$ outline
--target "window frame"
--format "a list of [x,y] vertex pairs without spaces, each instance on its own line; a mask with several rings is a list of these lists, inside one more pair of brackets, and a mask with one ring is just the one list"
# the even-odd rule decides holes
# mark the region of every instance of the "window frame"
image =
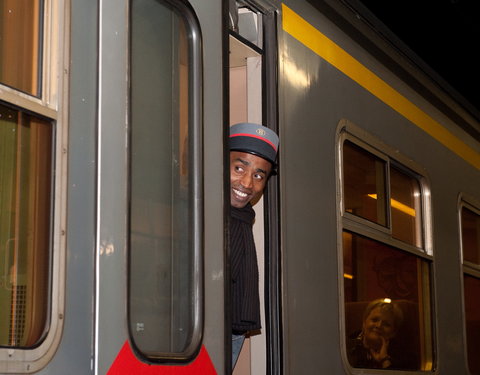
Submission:
[[[193,300],[193,324],[191,340],[183,352],[171,352],[145,353],[135,346],[135,340],[130,329],[128,333],[129,340],[134,346],[136,355],[151,363],[185,363],[191,361],[197,354],[200,349],[203,335],[204,305],[204,266],[203,253],[204,245],[203,228],[204,224],[203,193],[203,155],[202,151],[203,141],[203,118],[202,95],[203,91],[202,78],[203,67],[202,62],[202,37],[199,22],[192,7],[187,2],[170,0],[159,0],[161,4],[175,12],[185,23],[189,56],[188,61],[188,70],[189,74],[188,85],[189,94],[188,111],[188,121],[192,123],[189,138],[192,165],[188,166],[192,175],[192,186],[189,190],[192,196],[193,215],[192,213],[193,273],[192,277],[193,291],[192,302]],[[131,198],[128,209],[129,224],[128,231],[128,248],[129,258],[128,262],[127,325],[131,327],[130,307],[131,260],[130,238]],[[131,191],[131,156],[129,156],[129,191]],[[129,23],[131,26],[131,4],[133,0],[129,0]],[[131,110],[129,106],[129,126],[131,126]],[[129,55],[132,53],[131,40],[129,46]],[[130,135],[129,148],[131,148],[131,128]],[[128,61],[131,65],[131,55]]]
[[[409,253],[423,260],[426,265],[430,265],[430,280],[422,280],[422,284],[429,283],[423,297],[431,303],[424,306],[426,319],[431,319],[426,327],[426,336],[432,340],[431,349],[426,355],[426,360],[432,364],[431,372],[435,367],[435,355],[437,351],[435,337],[435,330],[436,326],[432,312],[435,308],[433,277],[433,264],[434,260],[432,215],[430,180],[426,171],[412,160],[347,119],[341,119],[337,126],[335,146],[337,197],[337,247],[340,324],[341,355],[345,366],[355,373],[363,373],[366,368],[355,368],[350,365],[346,352],[347,344],[345,320],[346,312],[344,293],[343,235],[345,231],[373,240],[392,248]],[[343,167],[343,145],[346,140],[386,161],[385,182],[387,187],[386,192],[387,220],[388,226],[386,227],[345,211]],[[390,170],[392,166],[404,173],[418,180],[422,198],[421,205],[421,224],[423,239],[423,247],[421,248],[409,244],[393,237],[392,227],[391,206]],[[424,372],[424,369],[406,370],[412,373]],[[380,369],[372,371],[383,371]]]
[[67,225],[67,193],[68,107],[69,43],[70,3],[59,0],[44,0],[41,19],[43,26],[40,43],[43,47],[39,59],[41,80],[40,96],[36,97],[0,83],[0,101],[23,112],[51,121],[52,125],[52,160],[53,176],[51,188],[51,233],[49,281],[50,288],[48,292],[49,304],[48,313],[48,331],[40,342],[31,348],[0,347],[0,373],[35,373],[48,364],[56,352],[60,342],[64,323],[65,298],[66,237]]

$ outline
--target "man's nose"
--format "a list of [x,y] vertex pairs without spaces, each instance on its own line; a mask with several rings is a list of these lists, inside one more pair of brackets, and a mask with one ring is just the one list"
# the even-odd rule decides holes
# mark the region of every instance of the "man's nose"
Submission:
[[248,188],[252,188],[253,184],[253,179],[251,175],[249,174],[244,174],[242,177],[241,183],[243,187]]

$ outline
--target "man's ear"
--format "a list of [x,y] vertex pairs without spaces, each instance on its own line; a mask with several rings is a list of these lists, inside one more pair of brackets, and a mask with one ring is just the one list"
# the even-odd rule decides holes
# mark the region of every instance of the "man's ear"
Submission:
[[278,174],[277,167],[276,165],[273,165],[271,170],[270,171],[269,176],[268,174],[268,179],[272,176],[276,175]]

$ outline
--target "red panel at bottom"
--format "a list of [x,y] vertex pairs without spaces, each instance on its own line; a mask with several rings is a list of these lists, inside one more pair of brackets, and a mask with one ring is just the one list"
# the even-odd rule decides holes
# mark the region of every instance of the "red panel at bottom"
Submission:
[[192,363],[185,365],[153,365],[144,363],[140,361],[135,356],[128,341],[126,341],[115,360],[108,372],[108,375],[192,375],[215,375],[217,374],[206,349],[203,345],[198,356]]

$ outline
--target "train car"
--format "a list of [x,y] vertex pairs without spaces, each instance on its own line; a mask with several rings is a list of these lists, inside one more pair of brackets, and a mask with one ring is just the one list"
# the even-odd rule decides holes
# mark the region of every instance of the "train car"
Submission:
[[350,0],[100,0],[2,0],[0,6],[0,374],[160,374],[231,374],[231,300],[230,296],[228,126],[241,122],[262,123],[278,132],[280,139],[278,175],[271,176],[263,198],[255,204],[255,234],[260,275],[262,329],[247,339],[233,374],[433,374],[479,375],[480,308],[480,116],[413,57],[402,50],[366,17],[361,2]]

